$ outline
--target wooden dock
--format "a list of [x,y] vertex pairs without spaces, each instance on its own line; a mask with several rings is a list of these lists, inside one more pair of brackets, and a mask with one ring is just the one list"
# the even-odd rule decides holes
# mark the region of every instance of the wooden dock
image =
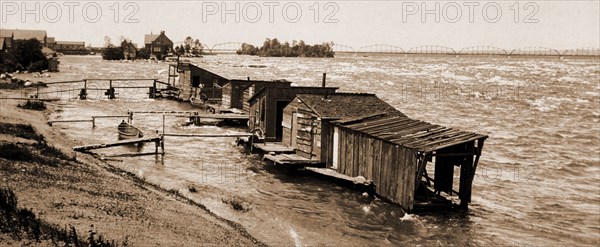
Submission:
[[235,133],[215,134],[196,134],[176,133],[166,133],[162,135],[164,136],[179,137],[204,137],[208,138],[225,137],[249,137],[253,135],[249,133]]
[[197,114],[195,115],[173,115],[171,116],[180,117],[186,117],[200,119],[207,119],[228,120],[249,120],[251,116],[239,114]]
[[291,147],[282,145],[282,143],[278,142],[267,142],[263,143],[255,143],[252,145],[254,149],[259,149],[262,153],[266,154],[270,153],[279,154],[283,153],[286,154],[291,154],[295,153],[295,149]]
[[158,145],[162,148],[164,154],[164,146],[162,140],[162,136],[153,136],[149,137],[140,138],[124,140],[114,142],[98,144],[92,144],[80,146],[73,147],[73,151],[83,152],[90,151],[90,150],[106,148],[120,146],[150,142],[154,142],[156,145],[156,153],[158,153]]
[[268,155],[268,154],[263,156],[263,159],[269,160],[273,162],[277,165],[289,165],[310,166],[316,166],[321,164],[322,163],[318,160],[310,159],[294,154],[284,154]]
[[355,177],[348,176],[344,174],[339,173],[332,169],[326,168],[325,168],[306,167],[305,169],[312,172],[325,176],[349,182],[351,182],[356,185],[369,186],[370,186],[374,183],[370,180],[366,179],[365,178],[361,176]]

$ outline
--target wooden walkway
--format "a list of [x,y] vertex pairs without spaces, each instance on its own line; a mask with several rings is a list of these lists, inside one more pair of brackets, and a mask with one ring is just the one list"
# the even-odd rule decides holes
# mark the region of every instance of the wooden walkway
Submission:
[[361,176],[357,177],[353,177],[349,176],[339,173],[332,169],[326,168],[325,168],[306,167],[305,169],[309,171],[323,175],[329,177],[346,181],[351,182],[358,185],[370,186],[374,183],[370,180],[366,179],[365,178]]
[[286,154],[268,155],[268,154],[263,157],[263,159],[269,160],[273,162],[277,165],[291,165],[312,166],[319,165],[321,162],[318,160],[310,159],[294,154]]
[[156,153],[158,153],[158,147],[162,140],[162,136],[150,136],[152,137],[148,137],[132,139],[123,140],[115,142],[98,144],[92,144],[80,146],[73,147],[73,150],[76,151],[83,152],[91,150],[98,149],[113,147],[120,146],[135,144],[149,142],[155,142],[157,145],[156,149]]
[[266,154],[269,153],[273,153],[277,154],[282,153],[291,153],[289,154],[295,153],[295,149],[291,147],[282,145],[282,143],[278,142],[267,142],[263,143],[254,143],[253,146],[254,149],[257,149]]
[[250,117],[248,115],[236,114],[199,114],[195,115],[174,115],[172,116],[181,117],[185,117],[203,119],[207,119],[228,120],[249,120]]

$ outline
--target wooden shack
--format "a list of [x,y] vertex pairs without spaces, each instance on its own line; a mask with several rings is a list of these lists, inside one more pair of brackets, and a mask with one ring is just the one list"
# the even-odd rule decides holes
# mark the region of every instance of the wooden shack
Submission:
[[265,86],[280,87],[291,87],[291,82],[285,81],[274,81],[252,80],[249,78],[246,80],[240,80],[234,79],[229,81],[222,89],[223,93],[222,108],[232,108],[242,110],[246,115],[249,111],[249,105],[247,101],[252,97],[257,90],[255,88],[261,89]]
[[249,101],[256,92],[260,91],[263,87],[284,88],[291,88],[291,82],[284,80],[276,80],[272,81],[252,81],[254,82],[243,89],[242,102],[242,108],[243,112],[248,113],[250,112],[250,105]]
[[[373,181],[377,194],[395,203],[400,204],[406,211],[411,211],[418,207],[425,207],[434,205],[444,197],[446,204],[457,196],[460,201],[459,207],[466,209],[471,198],[472,183],[484,142],[487,136],[432,124],[399,116],[384,114],[376,114],[368,116],[338,120],[328,126],[328,139],[321,148],[322,156],[326,158],[326,165],[342,174],[353,177],[360,176]],[[428,170],[433,170],[433,177]],[[458,174],[458,185],[455,180]],[[428,169],[428,164],[433,166]]]
[[375,94],[357,93],[333,93],[326,96],[323,94],[299,94],[283,109],[282,138],[282,144],[294,148],[297,154],[303,157],[310,159],[319,160],[322,164],[327,161],[328,152],[321,152],[321,146],[328,146],[329,127],[332,121],[338,120],[344,118],[364,116],[376,112],[386,112],[396,116],[407,117],[392,106],[380,99]]
[[251,129],[260,129],[264,135],[265,141],[278,142],[282,140],[283,134],[283,109],[299,94],[322,94],[322,95],[334,93],[338,88],[334,87],[276,87],[264,86],[258,91],[248,100],[250,109],[249,113],[251,117],[252,121],[250,125]]
[[227,79],[221,76],[202,68],[190,63],[179,63],[170,65],[169,72],[169,82],[171,85],[171,78],[174,78],[172,82],[172,86],[177,87],[179,91],[178,99],[183,100],[189,100],[192,96],[199,97],[202,93],[209,101],[216,102],[220,102],[222,97],[222,86],[229,82]]

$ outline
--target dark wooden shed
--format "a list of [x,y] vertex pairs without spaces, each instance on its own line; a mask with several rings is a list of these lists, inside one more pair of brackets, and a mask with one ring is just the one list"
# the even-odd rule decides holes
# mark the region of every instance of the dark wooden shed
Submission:
[[299,94],[320,94],[325,95],[326,93],[331,94],[335,92],[338,88],[334,87],[276,87],[264,86],[249,99],[250,113],[249,111],[252,120],[251,129],[259,128],[263,132],[266,141],[274,142],[278,142],[282,140],[283,132],[282,121],[283,123],[283,109]]
[[252,80],[249,79],[245,80],[238,80],[234,79],[229,81],[222,89],[223,93],[222,108],[233,108],[242,110],[246,115],[249,111],[249,105],[247,101],[253,96],[255,92],[265,86],[278,87],[291,87],[291,82],[287,81],[274,81]]
[[315,159],[325,163],[327,159],[328,152],[321,152],[321,146],[328,147],[329,124],[333,121],[344,118],[364,116],[376,112],[386,112],[392,115],[406,117],[406,116],[392,106],[380,99],[375,94],[357,93],[333,93],[326,96],[323,94],[299,94],[283,109],[283,121],[282,125],[283,129],[282,144],[296,149],[296,154],[309,159]]
[[197,97],[201,92],[213,101],[220,101],[222,97],[222,86],[228,83],[228,79],[190,63],[179,63],[170,65],[169,74],[169,83],[171,83],[171,79],[176,77],[179,79],[173,79],[172,85],[178,88],[180,92],[178,98],[181,100],[188,100],[193,96]]
[[[461,207],[466,209],[471,199],[472,183],[484,142],[487,136],[432,124],[399,116],[392,116],[388,114],[377,114],[369,116],[334,121],[329,127],[329,135],[330,141],[322,148],[322,152],[327,152],[327,166],[343,174],[354,177],[359,176],[372,180],[377,194],[393,202],[401,205],[405,210],[412,211],[416,207],[433,205],[441,198],[452,199],[458,195]],[[428,171],[429,164],[433,165],[433,177]],[[455,184],[455,176],[458,175],[458,185]],[[460,170],[455,174],[455,168]]]
[[250,111],[250,105],[249,100],[253,97],[256,92],[260,91],[263,87],[284,88],[289,88],[291,87],[291,83],[290,81],[282,80],[276,80],[274,81],[253,81],[253,83],[244,88],[243,92],[243,96],[242,102],[243,100],[243,106],[242,108],[244,112],[249,113]]

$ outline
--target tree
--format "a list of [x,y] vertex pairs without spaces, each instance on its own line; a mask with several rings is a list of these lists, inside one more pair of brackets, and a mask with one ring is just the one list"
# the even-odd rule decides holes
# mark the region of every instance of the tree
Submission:
[[192,47],[193,43],[193,39],[189,36],[184,40],[184,48],[186,53],[190,53],[190,51]]
[[138,51],[136,55],[136,59],[149,59],[150,57],[150,53],[145,47],[138,50]]
[[240,55],[255,55],[273,57],[334,57],[333,43],[323,43],[320,45],[306,45],[303,40],[297,41],[294,40],[291,45],[287,42],[281,43],[277,38],[271,39],[267,38],[263,43],[263,47],[257,48],[249,44],[245,43],[235,52]]
[[102,58],[105,60],[120,60],[124,59],[124,53],[122,47],[115,47],[115,46],[111,44],[110,46],[103,49],[102,54]]
[[36,72],[48,69],[48,60],[42,52],[42,44],[36,39],[31,39],[27,40],[15,40],[12,47],[8,52],[1,55],[1,59],[0,70],[6,72],[12,72],[18,70],[27,70],[31,72]]
[[111,42],[111,38],[109,36],[105,36],[104,39],[104,47],[109,47],[114,45]]

